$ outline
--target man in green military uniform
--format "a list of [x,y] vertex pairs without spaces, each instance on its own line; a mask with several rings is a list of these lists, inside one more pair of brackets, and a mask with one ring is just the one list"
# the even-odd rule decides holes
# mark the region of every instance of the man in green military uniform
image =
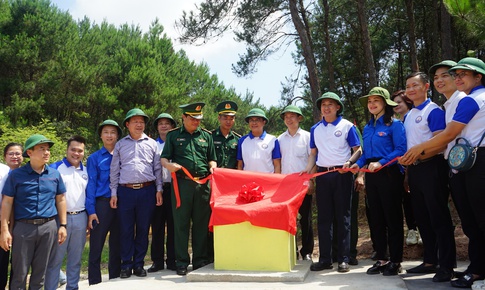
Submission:
[[217,167],[224,168],[237,169],[237,146],[240,135],[231,130],[235,123],[235,117],[238,107],[236,103],[231,101],[225,101],[218,104],[215,111],[218,113],[218,120],[220,124],[218,129],[212,131],[212,135],[217,157]]
[[[185,167],[195,179],[201,179],[212,173],[217,164],[213,140],[210,131],[200,128],[200,122],[203,117],[202,110],[204,103],[195,103],[180,106],[183,111],[183,126],[173,129],[168,133],[161,157],[162,166],[166,168],[171,172],[175,172],[180,194],[180,207],[177,208],[177,199],[172,197],[172,204],[174,223],[175,256],[178,275],[186,275],[190,259],[188,251],[188,244],[191,221],[192,223],[192,234],[193,270],[197,269],[209,263],[208,250],[208,225],[211,212],[210,205],[210,189],[209,184],[199,184],[190,179],[180,168]],[[171,188],[175,195],[174,187]]]

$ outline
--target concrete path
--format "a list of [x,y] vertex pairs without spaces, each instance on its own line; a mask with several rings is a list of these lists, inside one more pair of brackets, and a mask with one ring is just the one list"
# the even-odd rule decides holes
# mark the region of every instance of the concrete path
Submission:
[[[449,289],[453,289],[448,282],[440,283],[434,283],[431,281],[433,274],[419,276],[407,274],[402,274],[398,276],[389,277],[385,277],[381,275],[369,275],[365,274],[366,270],[374,263],[370,260],[360,260],[358,266],[352,266],[350,272],[346,273],[337,273],[335,263],[333,270],[327,270],[319,272],[313,272],[309,271],[303,282],[216,282],[189,282],[186,276],[177,276],[174,271],[166,270],[151,274],[143,278],[133,276],[127,279],[119,279],[107,280],[107,275],[103,276],[103,283],[91,286],[88,286],[87,280],[80,281],[79,289],[90,289],[94,290],[99,289],[121,290],[182,289],[205,289],[209,290],[222,289],[302,289],[306,290],[315,289],[347,289],[380,290],[407,289],[416,290],[431,289],[436,290]],[[407,261],[402,264],[404,269],[408,269],[419,264],[419,261]],[[212,265],[209,265],[194,272],[204,271],[208,273],[214,272]],[[457,271],[463,271],[469,262],[459,262]]]

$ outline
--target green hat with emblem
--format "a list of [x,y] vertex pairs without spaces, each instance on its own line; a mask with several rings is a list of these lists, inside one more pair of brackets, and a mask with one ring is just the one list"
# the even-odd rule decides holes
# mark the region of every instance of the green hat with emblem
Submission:
[[460,69],[465,70],[469,70],[474,71],[480,74],[485,75],[485,63],[481,60],[477,58],[471,57],[467,57],[462,59],[454,66],[448,71],[454,71]]
[[341,115],[343,114],[344,106],[340,98],[336,93],[331,92],[327,92],[317,99],[316,104],[318,108],[321,108],[321,103],[323,99],[330,99],[334,100],[340,105],[340,109],[337,111],[337,115]]
[[248,124],[249,122],[249,118],[254,117],[260,117],[267,121],[265,122],[268,123],[269,121],[265,114],[263,110],[258,108],[254,108],[250,110],[245,118],[245,120]]
[[429,76],[432,78],[435,74],[437,69],[441,67],[446,67],[450,68],[456,65],[457,64],[455,61],[451,60],[444,60],[439,63],[435,64],[429,68]]
[[303,115],[300,108],[296,106],[292,105],[287,105],[289,106],[286,106],[280,115],[280,116],[283,120],[284,118],[285,113],[289,112],[298,114],[298,115],[303,117]]
[[132,117],[136,116],[140,116],[144,117],[145,124],[147,123],[149,118],[148,117],[141,109],[137,108],[134,108],[128,111],[124,120],[123,123],[125,126],[126,128],[126,122]]
[[171,122],[173,127],[175,127],[177,123],[176,122],[175,120],[170,114],[166,113],[160,113],[157,118],[156,118],[153,123],[156,130],[158,126],[158,121],[161,119],[167,119]]
[[394,107],[398,105],[396,103],[390,99],[390,95],[387,89],[385,89],[381,87],[374,87],[369,91],[368,95],[363,96],[359,98],[359,101],[361,105],[365,108],[367,108],[367,105],[369,96],[379,96],[383,98],[387,105]]
[[215,111],[220,115],[227,115],[232,116],[236,115],[236,114],[238,107],[238,106],[235,102],[231,101],[225,101],[220,103],[216,106],[216,107]]
[[192,117],[199,120],[203,119],[203,116],[202,109],[205,105],[205,103],[201,102],[197,102],[195,103],[187,104],[179,106],[183,111],[183,113]]
[[101,136],[101,134],[103,127],[108,125],[116,127],[118,134],[118,139],[121,138],[122,132],[122,130],[118,123],[116,121],[109,119],[108,119],[104,121],[98,126],[97,134],[98,132],[98,136]]
[[51,148],[54,144],[54,142],[42,135],[38,134],[33,134],[35,135],[32,135],[26,140],[22,157],[29,157],[27,153],[27,150],[32,148],[37,145],[40,144],[47,143]]

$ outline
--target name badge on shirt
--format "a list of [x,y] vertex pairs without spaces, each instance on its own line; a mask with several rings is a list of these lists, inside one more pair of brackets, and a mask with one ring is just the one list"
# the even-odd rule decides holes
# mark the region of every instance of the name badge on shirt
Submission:
[[84,180],[88,180],[88,176],[85,174],[83,174],[82,177]]
[[337,138],[338,137],[342,136],[342,131],[338,130],[334,132],[334,134]]
[[206,140],[204,139],[199,139],[199,142],[204,143],[206,143]]
[[415,120],[415,123],[420,123],[422,120],[422,116],[418,116]]
[[268,145],[266,144],[262,144],[262,146],[260,146],[264,149],[267,149],[268,147]]
[[176,141],[186,141],[186,139],[184,138],[177,138]]
[[219,145],[223,143],[220,141],[214,141],[215,146],[216,145]]

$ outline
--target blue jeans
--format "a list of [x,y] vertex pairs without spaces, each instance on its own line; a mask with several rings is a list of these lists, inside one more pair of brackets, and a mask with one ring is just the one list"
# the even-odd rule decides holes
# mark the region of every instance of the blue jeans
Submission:
[[65,241],[62,245],[58,245],[51,256],[49,261],[45,278],[45,290],[53,290],[57,289],[59,281],[59,274],[62,264],[64,258],[67,252],[67,261],[66,270],[67,282],[66,289],[79,289],[78,284],[80,276],[82,253],[83,252],[86,240],[87,214],[85,212],[75,215],[67,214],[67,237]]

